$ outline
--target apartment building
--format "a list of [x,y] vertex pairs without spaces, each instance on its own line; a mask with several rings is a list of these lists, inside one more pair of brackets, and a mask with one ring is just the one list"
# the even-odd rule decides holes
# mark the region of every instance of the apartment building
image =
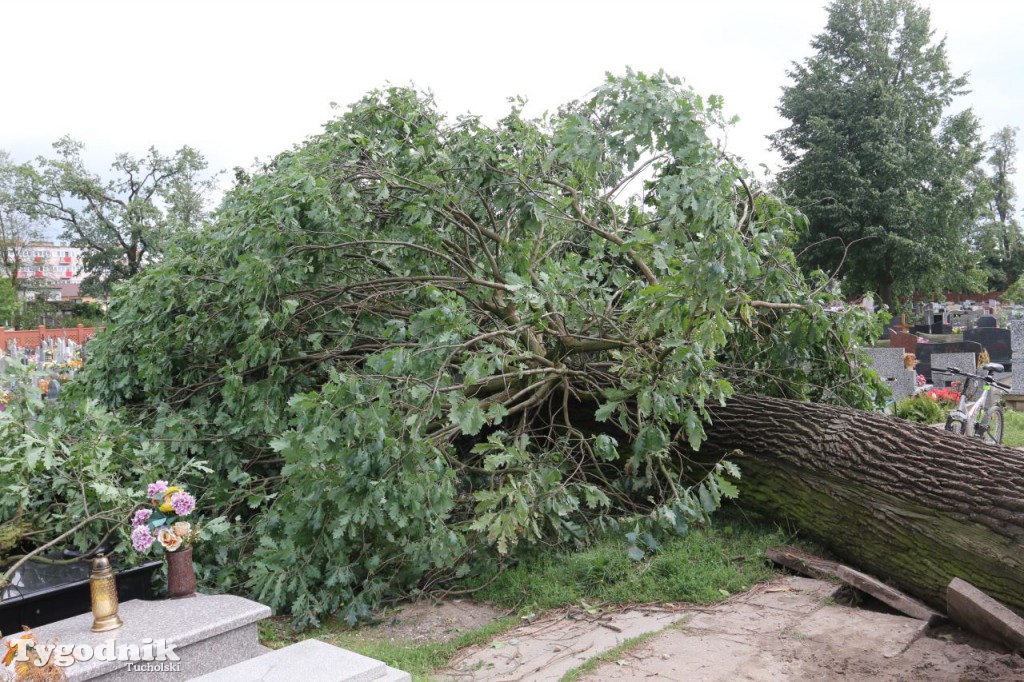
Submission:
[[18,248],[19,264],[18,278],[37,281],[48,281],[53,284],[80,284],[85,275],[81,257],[81,249],[57,242],[30,242]]

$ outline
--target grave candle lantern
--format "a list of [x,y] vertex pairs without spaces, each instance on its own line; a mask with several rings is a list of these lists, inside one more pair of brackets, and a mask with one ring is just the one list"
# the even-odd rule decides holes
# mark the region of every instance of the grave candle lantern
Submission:
[[123,623],[117,614],[119,609],[116,579],[109,560],[101,552],[92,563],[92,572],[90,576],[90,590],[94,622],[91,629],[95,632],[103,632],[121,627]]

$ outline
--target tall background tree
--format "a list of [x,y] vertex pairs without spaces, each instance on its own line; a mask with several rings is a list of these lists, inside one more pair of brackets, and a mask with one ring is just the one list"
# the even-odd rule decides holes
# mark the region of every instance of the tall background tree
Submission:
[[13,321],[16,313],[19,307],[17,297],[17,291],[7,278],[0,278],[0,326],[10,325]]
[[1005,126],[990,138],[988,163],[990,167],[989,185],[990,219],[980,232],[979,249],[989,272],[989,286],[993,289],[1003,289],[1018,280],[1024,269],[1024,252],[1021,248],[1020,226],[1017,220],[1015,202],[1017,195],[1012,178],[1016,171],[1015,160],[1017,153],[1016,135],[1019,129],[1011,126]]
[[118,154],[111,167],[113,178],[104,179],[88,169],[82,158],[83,144],[66,136],[54,144],[55,158],[38,158],[34,164],[22,167],[19,191],[33,216],[56,223],[64,230],[62,236],[75,246],[83,249],[83,262],[88,273],[87,284],[106,291],[110,284],[134,276],[148,263],[160,256],[173,232],[198,229],[207,216],[207,202],[216,178],[205,175],[207,163],[197,150],[184,146],[168,157],[152,147],[144,157],[136,158],[126,153]]
[[909,0],[837,0],[828,7],[829,17],[825,30],[811,41],[816,53],[788,72],[794,83],[784,88],[778,111],[792,123],[770,137],[787,165],[779,174],[779,185],[809,218],[809,229],[802,243],[801,266],[837,272],[848,295],[875,290],[886,304],[897,304],[899,298],[917,292],[936,292],[947,286],[975,286],[969,237],[983,214],[987,188],[978,167],[985,157],[976,117],[968,110],[943,118],[954,97],[964,92],[966,77],[953,75],[947,62],[944,40],[933,41],[928,11]]
[[9,282],[11,288],[16,292],[26,285],[26,280],[17,276],[28,259],[29,244],[44,237],[42,226],[28,214],[26,205],[17,192],[19,175],[19,167],[14,164],[6,151],[0,150],[0,275]]

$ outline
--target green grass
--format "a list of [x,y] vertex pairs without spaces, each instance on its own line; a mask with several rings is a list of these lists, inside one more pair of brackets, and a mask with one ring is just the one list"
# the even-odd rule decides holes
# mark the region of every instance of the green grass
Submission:
[[279,648],[304,639],[314,638],[328,643],[384,662],[390,666],[410,673],[414,681],[428,682],[432,672],[445,666],[463,648],[486,643],[496,636],[521,623],[518,618],[502,618],[445,643],[436,642],[416,643],[406,640],[388,641],[366,636],[365,629],[353,629],[339,621],[333,621],[320,627],[296,634],[285,621],[264,621],[267,625],[261,624],[260,639],[261,643],[272,648]]
[[666,541],[658,551],[637,562],[627,557],[625,541],[611,537],[589,549],[578,552],[551,552],[529,556],[505,571],[475,594],[474,598],[523,613],[574,604],[620,604],[662,602],[710,603],[750,588],[753,584],[772,578],[775,574],[764,558],[764,552],[769,546],[786,543],[787,537],[780,529],[723,519],[715,522],[706,530],[694,530],[685,536]]
[[[686,602],[704,604],[718,601],[777,575],[764,559],[766,548],[792,540],[779,528],[728,516],[722,511],[708,528],[692,530],[688,535],[666,541],[659,550],[636,562],[628,557],[624,539],[610,537],[583,551],[537,551],[520,559],[516,565],[495,576],[481,576],[459,588],[481,586],[472,598],[526,615],[548,609],[575,605],[587,607],[658,602]],[[487,643],[498,635],[523,622],[520,618],[503,618],[446,643],[387,640],[373,634],[372,627],[350,628],[341,621],[326,622],[323,626],[300,633],[293,632],[284,618],[261,624],[260,641],[274,649],[312,637],[382,661],[391,666],[409,672],[415,680],[429,681],[431,673],[445,666],[465,647]],[[631,639],[569,672],[564,679],[575,680],[606,660],[617,660],[623,652],[644,642],[649,635]]]
[[1011,447],[1020,447],[1024,446],[1024,412],[1018,412],[1010,410],[1004,410],[1004,426],[1003,445]]
[[570,670],[560,678],[560,682],[576,682],[584,676],[595,671],[601,663],[618,661],[623,654],[637,648],[650,639],[657,635],[662,634],[663,630],[655,630],[627,639],[617,646],[589,659],[582,664]]

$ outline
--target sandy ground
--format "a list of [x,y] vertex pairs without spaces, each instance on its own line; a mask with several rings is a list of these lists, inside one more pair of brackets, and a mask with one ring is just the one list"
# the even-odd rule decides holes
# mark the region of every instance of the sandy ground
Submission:
[[[663,680],[677,682],[786,681],[847,681],[1024,682],[1024,658],[973,639],[948,626],[929,630],[925,622],[883,612],[837,605],[832,596],[837,586],[826,582],[790,576],[760,587],[709,608],[675,607],[646,607],[594,614],[576,609],[549,613],[495,638],[490,644],[464,651],[438,677],[443,680],[512,682],[559,680],[567,672],[640,634],[655,633],[637,647],[615,653],[586,676],[586,680]],[[460,612],[474,613],[465,602],[446,617],[457,619]]]
[[507,614],[491,605],[464,600],[454,600],[440,603],[424,601],[407,604],[379,613],[377,625],[359,630],[360,636],[366,639],[390,641],[404,641],[416,644],[427,642],[446,642],[466,633],[480,628]]

